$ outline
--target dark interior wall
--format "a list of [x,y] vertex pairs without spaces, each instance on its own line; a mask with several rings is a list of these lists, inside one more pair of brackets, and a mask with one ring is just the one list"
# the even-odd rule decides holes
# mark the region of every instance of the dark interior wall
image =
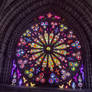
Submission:
[[[0,6],[1,8],[2,4],[3,6],[4,6],[5,9],[9,4],[13,2],[15,0],[0,0]],[[90,5],[92,6],[92,0],[86,0],[89,4]],[[4,4],[4,5],[3,4],[4,1],[6,4]]]
[[86,0],[91,6],[92,6],[92,0]]
[[[5,92],[6,92],[6,90],[9,90],[9,92],[12,92],[12,89],[14,92],[29,92],[29,89],[27,89],[27,91],[24,89],[24,91],[23,91],[23,89],[17,89],[15,88],[13,89],[13,88],[8,88],[8,87],[5,87]],[[34,92],[37,90],[40,92],[42,91],[42,92],[45,91],[45,92],[52,92],[54,90],[50,89],[50,90],[46,89],[44,90],[43,88],[42,90],[38,89],[35,90],[35,89],[32,89],[31,92]],[[4,7],[6,8],[11,2],[15,0],[0,0],[0,6],[2,4],[2,1],[6,1],[5,6]],[[64,91],[63,90],[61,91],[61,90],[57,90],[55,89],[54,91],[56,92],[71,92],[71,91]],[[86,0],[89,3],[89,5],[91,5],[92,6],[92,0]],[[83,91],[83,92],[92,92],[91,90],[87,91],[85,90],[85,91]],[[82,91],[72,91],[72,92],[82,92]],[[1,90],[3,89],[3,87],[1,87]],[[2,91],[0,91],[0,92],[2,92]],[[8,92],[8,91],[7,91]]]
[[3,1],[1,0],[0,1],[0,7]]

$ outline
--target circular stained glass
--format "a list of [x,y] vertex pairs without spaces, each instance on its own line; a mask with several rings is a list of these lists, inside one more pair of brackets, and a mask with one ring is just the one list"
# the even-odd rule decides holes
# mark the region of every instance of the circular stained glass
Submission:
[[68,88],[82,88],[84,83],[84,74],[83,69],[82,58],[81,45],[79,40],[73,30],[68,27],[64,22],[64,18],[63,20],[60,16],[53,15],[52,13],[49,13],[43,16],[40,16],[37,18],[39,22],[32,24],[21,36],[17,45],[16,52],[16,56],[14,60],[13,61],[13,66],[11,76],[12,74],[12,85],[26,86],[27,88],[28,86],[35,87],[49,87]]

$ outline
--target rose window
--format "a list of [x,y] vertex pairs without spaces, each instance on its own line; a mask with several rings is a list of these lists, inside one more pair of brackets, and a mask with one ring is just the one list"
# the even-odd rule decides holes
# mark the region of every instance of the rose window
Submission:
[[16,85],[30,87],[48,87],[67,88],[74,88],[72,89],[79,88],[83,88],[84,82],[83,61],[82,63],[82,52],[81,48],[82,48],[80,41],[74,29],[69,28],[65,22],[64,24],[64,19],[62,19],[62,17],[55,15],[54,15],[51,13],[47,13],[46,15],[42,15],[37,18],[37,22],[33,23],[21,36],[19,39],[16,49],[16,55],[14,60],[13,61],[13,65],[11,74],[12,78],[12,85]]

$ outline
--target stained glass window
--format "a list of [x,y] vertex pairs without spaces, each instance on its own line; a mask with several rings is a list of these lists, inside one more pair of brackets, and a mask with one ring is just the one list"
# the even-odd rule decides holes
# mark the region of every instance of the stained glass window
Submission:
[[11,85],[23,86],[30,87],[46,87],[65,88],[74,88],[72,89],[79,88],[83,88],[84,84],[84,70],[82,56],[82,52],[81,48],[82,48],[81,44],[77,35],[74,31],[74,30],[70,28],[64,23],[64,19],[62,17],[55,15],[51,13],[46,13],[48,14],[40,16],[37,18],[36,19],[40,22],[36,22],[29,27],[21,36],[19,39],[16,49],[16,54],[14,59],[13,60],[13,65],[11,73],[12,82]]

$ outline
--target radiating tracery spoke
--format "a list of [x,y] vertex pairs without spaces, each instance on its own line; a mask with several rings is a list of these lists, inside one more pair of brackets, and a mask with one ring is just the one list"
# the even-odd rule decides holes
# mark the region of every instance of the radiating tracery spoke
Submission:
[[57,66],[61,68],[60,63],[60,61],[53,55],[52,54],[52,58],[54,62],[56,65]]
[[54,37],[54,34],[52,33],[50,33],[49,38],[49,45],[51,43]]
[[48,31],[45,31],[44,36],[44,38],[46,42],[47,45],[49,40],[49,36],[47,32]]
[[48,66],[52,72],[54,69],[54,63],[52,58],[49,54],[48,62]]
[[53,44],[57,41],[58,41],[60,34],[59,32],[57,35],[55,35],[51,43]]
[[40,65],[44,59],[45,58],[45,54],[43,54],[40,56],[41,57],[37,59],[36,62],[35,66]]
[[[32,86],[30,87],[39,86],[46,86],[51,87],[68,88],[82,88],[83,86],[83,65],[81,66],[82,63],[81,48],[80,42],[77,37],[73,32],[74,31],[70,31],[66,25],[60,22],[63,22],[61,18],[61,17],[55,15],[55,16],[50,13],[49,13],[45,16],[39,16],[38,19],[40,20],[39,23],[36,23],[32,25],[30,30],[26,30],[26,32],[22,34],[21,38],[19,40],[16,52],[16,58],[17,58],[16,62],[17,62],[19,66],[19,70],[16,65],[14,67],[15,62],[14,61],[13,68],[13,78],[12,85],[15,84],[17,84],[23,86]],[[19,79],[17,80],[16,79],[18,78],[16,77],[17,75]],[[16,80],[16,81],[15,83],[14,80]],[[46,16],[46,20],[45,18]],[[53,22],[52,20],[53,18]],[[48,21],[49,20],[51,21]]]

